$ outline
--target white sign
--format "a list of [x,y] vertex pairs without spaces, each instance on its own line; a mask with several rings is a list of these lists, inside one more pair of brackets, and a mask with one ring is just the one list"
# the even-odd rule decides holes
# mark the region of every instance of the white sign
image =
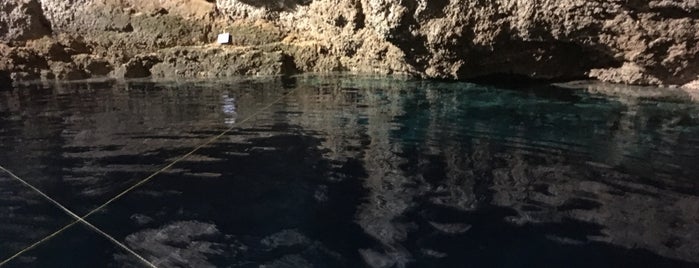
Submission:
[[229,33],[221,33],[223,34],[219,34],[217,39],[217,43],[222,44],[229,44],[231,41],[231,34]]

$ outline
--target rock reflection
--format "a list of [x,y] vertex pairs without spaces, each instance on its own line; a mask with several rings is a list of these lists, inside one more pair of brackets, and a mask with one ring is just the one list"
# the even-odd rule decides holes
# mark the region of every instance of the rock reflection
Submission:
[[[699,107],[685,98],[670,98],[653,95],[601,94],[604,89],[578,90],[556,87],[505,89],[461,83],[422,82],[381,78],[316,77],[308,76],[237,87],[217,84],[146,84],[81,89],[73,93],[7,91],[0,101],[1,147],[19,158],[0,156],[0,163],[44,165],[36,181],[74,205],[99,198],[119,189],[124,176],[136,176],[192,147],[198,141],[218,133],[281,95],[282,88],[295,87],[297,91],[220,139],[115,203],[91,221],[151,260],[164,267],[209,266],[258,267],[452,267],[475,266],[526,267],[549,266],[580,267],[653,266],[690,267],[699,264],[699,166]],[[128,264],[127,255],[113,254],[116,263]],[[14,220],[9,209],[0,209],[0,217]],[[14,207],[17,200],[0,198]],[[0,230],[17,226],[0,224]]]
[[[485,245],[475,247],[484,254],[465,253],[470,249],[469,232],[484,232],[483,219],[506,225],[510,232],[523,232],[551,244],[537,247],[564,253],[566,248],[556,249],[556,244],[580,247],[571,251],[582,257],[570,259],[590,264],[623,264],[628,255],[656,263],[674,263],[664,257],[699,263],[697,239],[699,235],[699,189],[695,179],[699,169],[694,165],[699,159],[696,136],[699,123],[699,109],[691,102],[666,102],[661,99],[630,101],[603,98],[578,91],[562,89],[556,94],[577,96],[548,98],[517,91],[505,91],[458,84],[434,84],[403,81],[377,85],[345,81],[313,87],[298,94],[301,116],[290,118],[291,123],[324,132],[323,147],[329,149],[329,157],[361,159],[368,174],[364,184],[369,193],[356,215],[357,223],[383,246],[360,250],[362,257],[372,267],[403,267],[415,262],[426,265],[425,259],[460,259],[459,254],[477,257],[469,261],[485,264],[502,262],[486,257],[496,251],[507,250]],[[535,265],[557,260],[541,252],[527,256]],[[604,257],[586,260],[594,249],[607,251]],[[516,255],[529,250],[515,247],[501,256]],[[448,243],[435,243],[441,237],[456,237]],[[499,239],[514,239],[494,236],[491,243],[510,243]],[[458,264],[447,260],[443,264]]]

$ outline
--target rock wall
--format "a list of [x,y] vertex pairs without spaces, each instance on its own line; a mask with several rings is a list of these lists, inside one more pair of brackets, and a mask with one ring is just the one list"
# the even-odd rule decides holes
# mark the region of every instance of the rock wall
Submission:
[[[364,40],[357,37],[368,31],[399,49],[407,57],[403,58],[418,75],[432,78],[467,79],[503,75],[516,75],[539,79],[572,79],[589,77],[619,83],[658,85],[667,84],[683,85],[697,79],[699,67],[699,1],[555,0],[532,1],[526,0],[473,1],[422,0],[400,1],[357,0],[353,1],[321,0],[303,4],[293,3],[276,9],[261,5],[255,6],[240,0],[218,0],[217,4],[225,14],[237,19],[246,18],[274,20],[284,27],[296,29],[319,39]],[[340,43],[345,47],[352,41]]]
[[7,41],[25,40],[37,38],[51,33],[51,26],[44,16],[40,4],[35,0],[11,0],[0,3],[0,31],[0,40]]
[[[218,32],[229,31],[240,41],[228,49],[243,49],[276,59],[284,58],[294,63],[294,68],[277,68],[286,72],[313,72],[346,71],[361,73],[400,73],[429,78],[470,80],[498,78],[504,76],[552,80],[594,78],[609,82],[646,85],[697,85],[699,71],[699,1],[635,0],[495,0],[491,1],[407,0],[218,0],[165,0],[159,1],[113,0],[40,0],[41,12],[37,0],[9,0],[0,5],[4,12],[0,16],[0,40],[10,45],[14,55],[28,48],[22,41],[48,35],[65,36],[68,41],[79,35],[90,50],[85,54],[109,63],[111,77],[124,72],[115,72],[137,56],[151,53],[161,62],[167,49],[186,46],[186,50],[212,51],[208,48]],[[195,76],[203,72],[210,76],[205,64],[182,63],[171,67],[178,69],[158,73],[179,77],[178,72]],[[45,75],[20,68],[15,64],[0,64],[0,68],[15,74],[14,79],[51,77],[46,68],[39,67]],[[216,53],[192,53],[202,57],[218,57]],[[50,58],[35,50],[28,49],[40,57]],[[154,74],[143,71],[142,76]]]

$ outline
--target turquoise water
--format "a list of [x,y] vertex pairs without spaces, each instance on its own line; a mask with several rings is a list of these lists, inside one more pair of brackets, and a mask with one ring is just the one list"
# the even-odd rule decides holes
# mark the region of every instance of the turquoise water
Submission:
[[[570,88],[545,85],[510,87],[371,77],[307,77],[183,82],[99,82],[9,87],[0,90],[0,164],[80,216],[85,215],[126,190],[124,194],[85,219],[158,267],[609,267],[628,266],[699,267],[699,105],[680,92],[656,94],[660,90],[598,85]],[[0,171],[0,262],[72,222],[71,217],[8,174]],[[9,261],[7,267],[141,267],[144,263],[80,222]],[[127,189],[175,161],[173,165],[131,190]],[[194,153],[180,161],[176,160],[201,145]],[[206,142],[224,132],[218,140]]]

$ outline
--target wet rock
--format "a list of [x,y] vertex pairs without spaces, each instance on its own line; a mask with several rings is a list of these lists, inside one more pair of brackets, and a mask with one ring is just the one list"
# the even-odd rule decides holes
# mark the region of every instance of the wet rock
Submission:
[[286,255],[279,259],[265,264],[260,266],[260,268],[296,268],[311,267],[315,267],[301,256],[297,255]]
[[24,41],[42,37],[51,33],[51,26],[44,16],[40,3],[36,0],[11,0],[0,2],[0,41]]
[[131,248],[138,252],[145,253],[154,264],[164,267],[215,267],[208,260],[208,256],[223,254],[222,249],[226,247],[216,242],[208,241],[210,237],[215,236],[220,234],[215,225],[193,221],[184,221],[182,222],[175,222],[161,227],[157,229],[149,229],[128,235],[125,239],[127,245]]
[[313,72],[318,73],[344,71],[339,57],[331,54],[329,50],[328,46],[314,42],[302,43],[296,43],[292,42],[278,45],[272,48],[281,50],[292,58],[295,66],[299,71],[306,72]]
[[651,75],[643,68],[633,63],[625,63],[622,67],[605,69],[595,69],[591,70],[590,75],[592,77],[604,81],[615,83],[619,83],[641,85],[661,85],[664,83],[659,79]]
[[465,233],[469,230],[471,229],[471,225],[459,223],[443,223],[429,222],[431,226],[432,226],[436,229],[444,233],[451,234],[461,234]]
[[153,218],[150,217],[146,215],[140,214],[135,214],[130,217],[130,218],[132,221],[139,225],[145,225],[149,223],[153,222]]
[[16,48],[11,48],[8,52],[6,59],[10,60],[5,62],[5,63],[8,68],[24,69],[28,69],[35,68],[44,69],[48,68],[48,61],[40,54],[37,51],[23,47],[18,47]]
[[59,62],[50,62],[50,68],[51,72],[56,79],[61,80],[77,80],[89,78],[89,75],[80,68],[73,63]]
[[40,78],[42,81],[46,81],[55,80],[56,78],[55,74],[50,70],[41,70],[40,73]]
[[264,238],[261,242],[262,244],[271,249],[275,249],[281,247],[287,247],[303,245],[309,244],[310,240],[306,236],[302,234],[297,230],[284,230]]
[[0,62],[0,71],[4,71],[9,74],[12,81],[22,81],[39,79],[41,76],[41,71],[49,68],[48,61],[34,50],[23,47],[16,47],[14,48],[0,45],[0,58],[5,59]]
[[114,76],[118,78],[142,78],[151,76],[150,68],[152,67],[162,60],[155,55],[141,55],[131,59],[130,61],[124,64],[118,68],[114,71]]
[[699,100],[699,80],[695,80],[695,81],[685,84],[682,88],[695,100]]
[[105,59],[100,58],[87,54],[81,54],[73,56],[73,61],[79,68],[85,72],[91,77],[101,76],[105,76],[109,74],[113,69],[110,63]]
[[390,257],[375,251],[371,249],[363,249],[365,250],[360,250],[360,254],[363,259],[368,266],[374,268],[385,268],[392,267],[397,261]]
[[425,255],[426,256],[434,258],[444,258],[448,256],[448,254],[434,250],[430,249],[421,249],[421,253]]

